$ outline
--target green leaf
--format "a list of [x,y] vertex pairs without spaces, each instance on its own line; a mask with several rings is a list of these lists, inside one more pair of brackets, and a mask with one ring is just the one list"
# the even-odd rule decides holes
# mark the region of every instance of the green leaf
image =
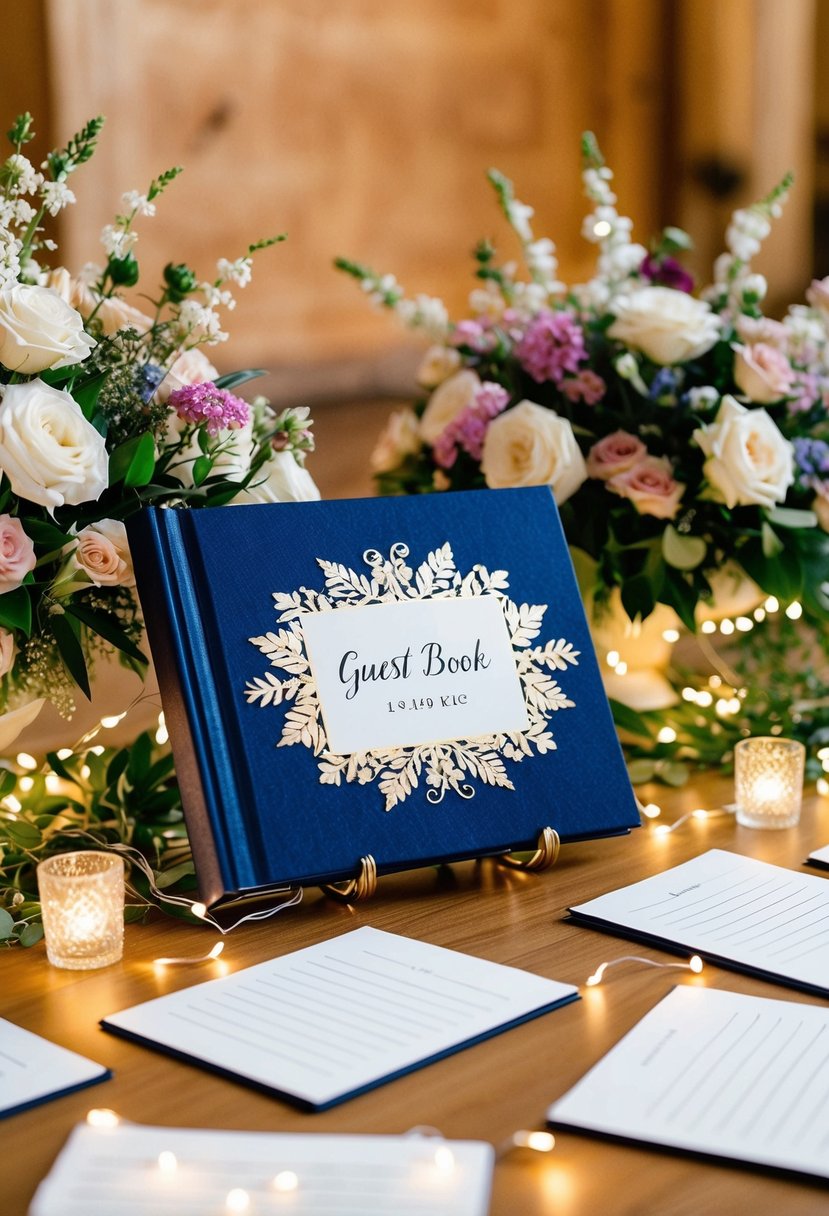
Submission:
[[86,419],[91,420],[96,411],[98,398],[107,378],[108,373],[101,373],[88,380],[79,387],[73,387],[72,396],[80,407]]
[[691,570],[700,565],[706,556],[707,548],[706,542],[700,537],[680,533],[669,523],[662,535],[662,552],[665,562],[670,566],[680,570]]
[[652,729],[645,720],[638,712],[618,701],[610,698],[609,702],[615,724],[621,730],[648,739],[652,738]]
[[670,761],[660,765],[658,774],[662,781],[673,787],[678,787],[683,785],[688,781],[690,774],[688,766],[680,762]]
[[31,635],[32,625],[32,608],[30,596],[24,586],[0,596],[0,624],[8,629],[19,629],[25,633],[27,637]]
[[7,940],[12,935],[14,928],[14,923],[13,919],[9,913],[5,908],[0,908],[0,940]]
[[146,486],[151,480],[155,469],[155,442],[152,433],[148,431],[141,435],[134,437],[118,447],[110,454],[109,477],[111,485],[123,480],[125,486],[134,487]]
[[71,539],[70,535],[52,523],[42,520],[26,518],[21,520],[25,532],[31,538],[35,545],[53,551],[63,548]]
[[814,528],[818,523],[818,516],[812,511],[781,507],[766,511],[766,518],[772,523],[787,529]]
[[655,772],[656,766],[654,761],[644,758],[637,758],[628,762],[628,773],[631,783],[635,785],[643,784],[653,779]]
[[42,842],[42,833],[35,825],[24,819],[7,819],[2,821],[1,831],[17,846],[24,849],[32,849],[38,847]]
[[173,885],[182,878],[191,875],[195,873],[194,866],[192,860],[188,860],[165,871],[157,872],[155,877],[156,885],[160,889],[165,889]]
[[87,698],[91,700],[90,683],[83,651],[75,631],[66,614],[56,614],[49,617],[49,622],[62,659],[68,671]]
[[639,615],[644,619],[652,612],[655,605],[655,600],[650,581],[645,575],[638,575],[625,581],[621,589],[621,595],[622,605],[632,622]]
[[13,792],[17,783],[17,777],[15,773],[8,769],[0,770],[0,799]]
[[212,506],[222,506],[227,504],[237,497],[240,490],[240,485],[236,484],[231,486],[223,485],[217,485],[207,490],[207,505]]
[[74,617],[114,646],[140,663],[147,664],[149,660],[128,637],[123,631],[117,621],[107,614],[70,599],[65,604],[65,611]]
[[217,377],[214,382],[216,386],[221,389],[230,390],[253,379],[261,377],[267,374],[264,369],[244,369]]
[[19,936],[18,940],[20,945],[25,948],[33,946],[43,938],[44,932],[42,924],[38,923],[30,923],[25,926]]
[[192,473],[194,484],[199,487],[210,474],[213,464],[213,460],[210,456],[201,455],[194,461]]
[[769,559],[773,559],[783,550],[784,546],[781,540],[767,522],[763,521],[761,529],[761,543],[764,556]]

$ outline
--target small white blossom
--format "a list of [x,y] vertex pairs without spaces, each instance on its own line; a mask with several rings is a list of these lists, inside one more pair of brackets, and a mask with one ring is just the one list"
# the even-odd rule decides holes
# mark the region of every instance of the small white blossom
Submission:
[[221,324],[218,315],[212,308],[204,306],[191,297],[182,302],[178,316],[178,323],[181,339],[203,341],[209,345],[215,344],[227,340],[228,335],[221,330]]
[[753,302],[758,302],[764,299],[767,293],[767,282],[764,276],[755,272],[746,276],[741,283],[741,289],[744,297],[751,297]]
[[648,388],[641,376],[637,360],[631,352],[626,352],[616,359],[614,365],[619,376],[628,381],[641,396],[648,397]]
[[712,386],[701,386],[699,387],[694,387],[688,390],[686,396],[692,410],[708,409],[718,402],[720,395],[716,388]]
[[445,337],[449,329],[449,316],[447,308],[441,300],[420,293],[414,300],[402,299],[396,304],[396,311],[403,323],[412,328],[422,329],[433,340],[438,341]]
[[43,184],[41,191],[41,196],[47,211],[52,217],[57,216],[62,209],[76,202],[76,197],[64,182],[58,181],[48,181]]
[[508,219],[522,242],[527,243],[533,240],[533,234],[529,222],[534,214],[534,208],[517,200],[511,200],[507,207]]
[[26,199],[18,198],[13,202],[13,221],[18,227],[26,227],[36,215],[35,209]]
[[5,163],[6,171],[12,182],[15,192],[21,194],[35,194],[43,181],[43,176],[37,172],[31,162],[23,154],[15,153],[8,158]]
[[232,261],[221,257],[217,263],[217,270],[219,277],[223,280],[229,280],[235,283],[238,287],[243,288],[251,281],[252,273],[252,257],[243,257]]
[[154,203],[149,202],[146,196],[135,190],[125,192],[122,196],[122,204],[128,214],[136,214],[140,216],[153,217],[156,213],[156,207]]
[[225,289],[222,289],[208,282],[204,282],[200,286],[202,292],[204,296],[207,306],[212,309],[223,307],[231,311],[236,308],[236,302],[231,292]]
[[469,295],[469,307],[474,316],[484,316],[494,319],[500,319],[505,307],[505,301],[496,284],[489,280],[485,286],[473,289]]
[[111,225],[106,225],[103,229],[101,235],[101,242],[109,257],[123,259],[130,253],[137,240],[137,236],[134,232]]
[[548,302],[548,289],[540,283],[529,283],[519,282],[515,284],[513,305],[517,313],[529,316],[533,316],[545,308]]

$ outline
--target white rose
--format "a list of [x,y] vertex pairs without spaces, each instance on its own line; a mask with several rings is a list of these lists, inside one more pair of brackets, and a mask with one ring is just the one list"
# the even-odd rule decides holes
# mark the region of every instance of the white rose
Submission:
[[65,367],[82,362],[95,346],[94,340],[84,332],[82,316],[53,289],[45,287],[15,283],[0,290],[0,363],[13,372],[32,375],[49,368]]
[[153,324],[152,318],[127,303],[117,295],[103,297],[93,290],[84,278],[72,280],[70,302],[86,320],[94,314],[94,321],[99,324],[104,335],[109,336],[124,328],[132,328],[141,333],[149,331]]
[[714,423],[695,431],[693,437],[708,458],[704,466],[704,473],[715,498],[731,508],[737,505],[755,505],[770,507],[785,500],[786,494],[794,479],[794,450],[792,444],[783,436],[770,416],[762,409],[745,409],[730,395],[723,398]]
[[524,400],[494,419],[489,426],[484,443],[481,467],[488,486],[496,488],[543,485],[550,485],[559,504],[575,493],[587,477],[586,465],[569,421],[530,401]]
[[88,526],[78,533],[77,544],[73,554],[74,561],[78,568],[86,573],[96,586],[135,586],[135,580],[125,525],[119,520],[104,519]]
[[12,668],[15,656],[16,650],[14,635],[9,631],[4,628],[0,628],[0,678],[6,675]]
[[720,322],[707,303],[696,299],[687,293],[665,287],[649,286],[619,297],[611,306],[616,318],[607,332],[610,337],[641,351],[656,364],[669,365],[687,361],[698,357],[713,347],[720,336]]
[[234,502],[258,502],[262,503],[315,501],[320,499],[320,492],[308,471],[298,464],[293,454],[288,450],[274,453],[270,460],[262,469],[249,489],[235,499]]
[[370,459],[372,470],[376,473],[387,472],[397,467],[406,456],[416,454],[421,448],[419,423],[416,415],[410,406],[392,413],[371,454]]
[[477,391],[481,383],[477,374],[469,370],[463,370],[447,378],[433,393],[420,420],[421,436],[426,443],[432,445],[444,430],[459,414],[473,403]]
[[461,362],[461,357],[458,351],[453,348],[440,345],[432,345],[425,353],[417,372],[417,382],[427,388],[435,388],[443,382],[453,373],[459,369]]
[[14,494],[52,510],[67,503],[75,505],[99,498],[108,485],[108,456],[103,436],[87,421],[78,405],[69,394],[36,380],[7,386],[0,408],[0,467],[8,476]]

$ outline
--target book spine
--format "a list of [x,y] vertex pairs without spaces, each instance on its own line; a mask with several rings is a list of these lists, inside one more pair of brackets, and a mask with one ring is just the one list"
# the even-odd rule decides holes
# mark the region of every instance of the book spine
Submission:
[[156,667],[202,901],[210,907],[223,897],[253,884],[236,794],[232,782],[233,767],[226,753],[216,694],[201,625],[201,617],[187,544],[182,532],[184,512],[149,508],[130,522],[129,537],[140,588],[142,608]]

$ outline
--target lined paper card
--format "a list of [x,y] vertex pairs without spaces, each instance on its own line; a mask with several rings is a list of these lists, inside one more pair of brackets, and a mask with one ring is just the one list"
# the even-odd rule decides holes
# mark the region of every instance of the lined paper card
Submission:
[[47,1100],[109,1078],[111,1074],[107,1068],[55,1044],[4,1019],[0,1019],[0,1117],[11,1115]]
[[634,1027],[574,1088],[547,1111],[550,1123],[829,1178],[829,1011],[824,1008],[697,987],[678,986]]
[[232,1076],[315,1109],[323,1109],[577,998],[578,989],[525,972],[364,926],[339,937],[221,978],[147,1002],[102,1020],[103,1028]]
[[807,863],[819,868],[829,869],[829,846],[825,846],[810,853],[807,859]]
[[580,922],[653,942],[694,952],[720,963],[829,997],[829,885],[823,877],[792,871],[721,850],[711,850],[688,862],[647,879],[570,909],[571,916]]
[[292,1135],[150,1127],[122,1124],[110,1130],[77,1126],[35,1196],[28,1216],[155,1216],[174,1211],[177,1216],[199,1216],[244,1211],[262,1216],[290,1213],[299,1216],[487,1216],[494,1154],[489,1143],[434,1140],[418,1136]]

